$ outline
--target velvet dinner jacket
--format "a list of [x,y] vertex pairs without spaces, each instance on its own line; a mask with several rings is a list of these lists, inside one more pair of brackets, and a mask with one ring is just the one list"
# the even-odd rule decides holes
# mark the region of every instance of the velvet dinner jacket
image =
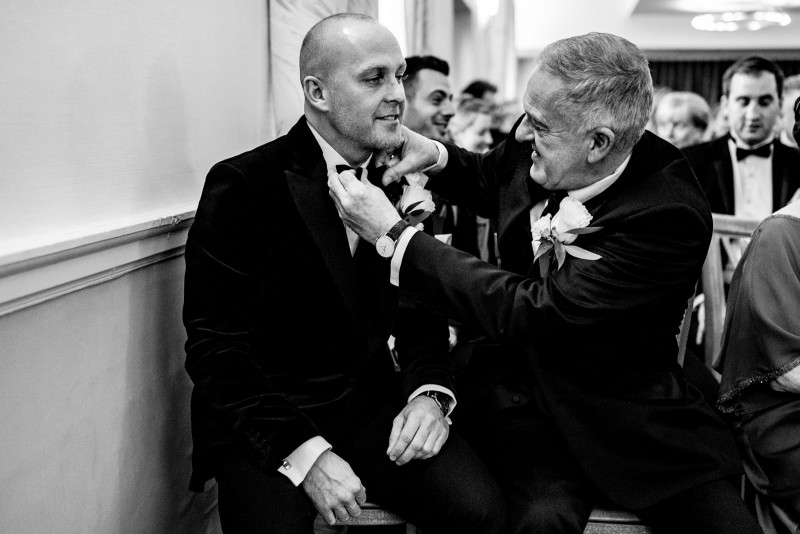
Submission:
[[[366,414],[377,403],[405,403],[406,396],[425,383],[439,384],[456,391],[446,358],[448,333],[446,320],[398,305],[398,291],[389,284],[389,261],[378,256],[372,243],[361,241],[352,258],[343,224],[328,193],[326,166],[320,148],[303,117],[288,134],[255,149],[216,164],[208,174],[187,244],[184,322],[188,334],[186,368],[194,384],[192,403],[194,489],[212,476],[208,453],[217,446],[237,444],[266,472],[275,472],[283,459],[306,440],[320,434],[335,446],[351,410]],[[396,374],[386,344],[390,332],[395,334],[403,372]]]
[[[714,140],[685,148],[683,151],[708,199],[712,212],[733,215],[735,210],[733,168],[728,146],[729,134]],[[776,211],[786,205],[800,186],[800,151],[784,145],[776,139],[773,143],[772,167],[773,203],[772,210]]]
[[553,267],[545,278],[540,278],[538,264],[534,266],[528,209],[548,193],[529,179],[531,144],[515,142],[513,130],[503,145],[482,157],[447,144],[449,161],[445,170],[431,178],[429,187],[482,215],[499,217],[499,247],[504,271],[439,243],[418,231],[409,241],[399,273],[400,287],[414,292],[441,306],[444,314],[480,329],[502,346],[495,360],[497,379],[489,400],[497,411],[533,401],[550,415],[572,452],[592,481],[612,500],[629,507],[644,507],[695,485],[741,472],[735,445],[727,428],[700,394],[686,383],[677,360],[676,336],[688,299],[692,296],[711,237],[711,215],[703,194],[680,150],[647,132],[635,147],[627,168],[612,186],[584,204],[593,217],[591,225],[602,230],[578,237],[574,244],[602,256],[596,262],[568,256],[560,271]]

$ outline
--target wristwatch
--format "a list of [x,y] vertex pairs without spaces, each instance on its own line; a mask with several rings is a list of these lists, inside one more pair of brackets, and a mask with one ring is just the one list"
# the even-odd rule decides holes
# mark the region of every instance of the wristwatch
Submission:
[[435,402],[442,412],[444,416],[447,416],[449,409],[451,400],[449,396],[441,392],[433,390],[428,390],[420,394],[420,396],[425,396],[431,398]]
[[406,221],[401,219],[385,234],[378,238],[375,244],[378,254],[385,258],[391,258],[394,253],[397,241],[404,230],[410,226]]

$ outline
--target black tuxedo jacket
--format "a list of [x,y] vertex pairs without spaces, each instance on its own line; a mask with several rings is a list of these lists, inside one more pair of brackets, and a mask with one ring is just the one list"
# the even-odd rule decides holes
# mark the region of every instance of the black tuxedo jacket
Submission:
[[700,483],[741,472],[734,442],[726,426],[697,391],[687,384],[677,361],[677,333],[687,301],[693,293],[711,236],[711,218],[708,205],[687,163],[678,149],[647,132],[636,146],[626,170],[611,187],[585,204],[600,231],[578,237],[574,244],[602,256],[596,262],[567,256],[565,264],[542,279],[533,261],[528,209],[548,193],[529,180],[531,146],[514,142],[513,130],[506,142],[482,157],[448,145],[448,167],[430,180],[430,187],[485,216],[499,216],[499,246],[505,272],[417,233],[411,238],[400,269],[400,285],[441,305],[444,313],[476,327],[500,343],[491,390],[486,399],[496,411],[533,401],[550,415],[583,469],[606,496],[625,506],[644,507]]
[[[274,472],[284,458],[307,439],[321,434],[336,448],[354,417],[369,414],[378,404],[397,403],[398,412],[413,389],[430,382],[456,390],[447,361],[447,321],[398,304],[398,291],[389,284],[389,262],[377,255],[373,244],[361,241],[352,258],[343,225],[328,194],[326,166],[320,148],[303,117],[286,136],[215,165],[208,174],[195,219],[187,241],[184,322],[188,333],[186,368],[195,385],[192,400],[194,489],[212,476],[209,454],[218,446],[240,446],[265,471]],[[396,373],[385,341],[392,332],[396,336],[403,374]]]
[[[683,151],[708,199],[712,212],[733,215],[735,210],[733,174],[733,167],[728,146],[729,134],[717,139],[685,148]],[[775,211],[786,205],[800,186],[800,151],[784,145],[776,139],[773,143],[772,167],[773,199],[772,211]]]

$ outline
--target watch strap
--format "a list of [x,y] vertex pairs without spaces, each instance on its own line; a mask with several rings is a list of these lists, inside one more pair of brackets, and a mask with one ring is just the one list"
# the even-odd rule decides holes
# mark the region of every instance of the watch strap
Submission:
[[409,227],[408,222],[401,218],[386,234],[395,244],[405,229]]
[[450,399],[447,395],[441,392],[433,390],[429,390],[422,393],[421,395],[431,398],[437,405],[442,412],[444,417],[446,417],[449,411]]

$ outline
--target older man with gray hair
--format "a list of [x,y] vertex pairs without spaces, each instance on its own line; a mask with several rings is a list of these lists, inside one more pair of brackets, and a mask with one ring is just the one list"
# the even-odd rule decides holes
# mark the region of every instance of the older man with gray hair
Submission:
[[[729,479],[741,473],[741,463],[728,429],[699,392],[685,381],[679,362],[676,335],[706,254],[712,229],[710,207],[680,150],[644,130],[652,101],[652,83],[646,59],[632,43],[610,34],[592,33],[547,45],[538,58],[523,101],[525,113],[502,145],[485,155],[477,155],[405,132],[401,158],[383,180],[395,179],[405,172],[427,168],[430,187],[488,217],[498,217],[504,271],[445,245],[403,223],[378,188],[350,177],[332,177],[328,183],[342,218],[366,240],[379,243],[392,264],[392,282],[438,306],[445,314],[481,330],[496,343],[472,360],[472,399],[463,398],[455,425],[469,435],[505,488],[514,533],[582,533],[594,504],[603,498],[633,510],[665,532],[755,533],[760,531]],[[542,216],[536,206],[545,201]]]
[[702,142],[710,121],[710,107],[703,97],[695,93],[687,91],[674,91],[663,96],[656,107],[655,114],[655,132],[660,136],[673,144],[677,147],[681,148]]

